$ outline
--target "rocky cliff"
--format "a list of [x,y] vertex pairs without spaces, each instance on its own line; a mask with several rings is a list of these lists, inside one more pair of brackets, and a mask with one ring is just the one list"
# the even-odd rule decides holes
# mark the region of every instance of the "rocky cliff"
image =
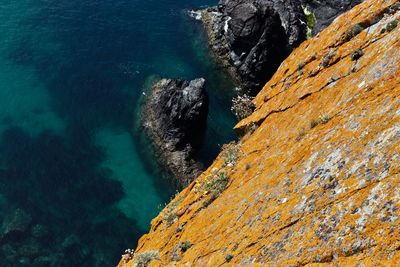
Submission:
[[118,266],[187,266],[254,265],[295,266],[316,264],[350,266],[362,263],[366,266],[398,266],[400,259],[400,27],[400,2],[396,0],[367,0],[336,20],[316,37],[303,43],[280,65],[279,69],[254,100],[256,107],[254,113],[239,123],[236,128],[243,136],[239,143],[227,145],[212,165],[182,192],[178,194],[152,222],[150,232],[141,238],[135,253],[127,253]]
[[269,80],[281,63],[289,54],[295,48],[309,36],[319,32],[332,22],[334,18],[361,2],[361,0],[284,0],[220,0],[218,6],[213,8],[207,8],[194,16],[200,18],[204,23],[212,51],[219,63],[227,69],[237,84],[240,92],[253,95],[259,92],[262,86]]
[[150,138],[160,162],[164,166],[166,170],[172,174],[177,185],[181,187],[186,186],[198,176],[203,168],[199,162],[195,160],[194,155],[201,144],[202,144],[205,132],[208,112],[208,96],[205,90],[205,79],[202,78],[189,81],[177,79],[162,79],[153,85],[151,89],[142,113],[142,125]]

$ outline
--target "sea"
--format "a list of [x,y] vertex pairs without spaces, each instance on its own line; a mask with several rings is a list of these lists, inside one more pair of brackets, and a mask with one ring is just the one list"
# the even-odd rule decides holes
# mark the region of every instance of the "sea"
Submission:
[[171,178],[157,162],[152,147],[140,127],[141,108],[152,83],[161,78],[180,78],[184,79],[205,78],[210,101],[206,138],[198,157],[205,167],[209,166],[224,144],[237,138],[232,129],[236,122],[230,110],[230,100],[234,87],[228,76],[214,61],[210,54],[202,24],[187,15],[187,11],[217,4],[217,0],[0,0],[0,266],[81,266],[116,266],[125,249],[134,249],[141,235],[149,231],[151,221],[174,195],[177,189]]

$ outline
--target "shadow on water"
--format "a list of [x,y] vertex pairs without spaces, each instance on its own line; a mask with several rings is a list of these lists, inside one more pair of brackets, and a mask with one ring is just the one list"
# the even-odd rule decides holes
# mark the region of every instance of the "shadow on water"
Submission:
[[[191,79],[201,76],[207,78],[211,104],[205,149],[198,155],[207,166],[218,152],[220,145],[234,138],[231,129],[235,121],[229,111],[229,100],[225,95],[232,86],[227,76],[218,74],[220,70],[211,62],[199,26],[182,19],[182,8],[198,5],[197,1],[136,1],[50,0],[45,1],[31,1],[30,15],[20,22],[21,33],[8,49],[8,60],[19,66],[32,68],[50,97],[51,108],[65,123],[65,131],[58,135],[51,132],[43,132],[34,136],[20,128],[11,126],[3,134],[0,141],[0,207],[2,222],[0,266],[7,266],[11,263],[19,262],[21,266],[114,266],[124,248],[134,247],[137,240],[146,230],[117,207],[118,202],[130,196],[124,190],[122,182],[111,178],[115,169],[104,168],[103,163],[109,160],[104,147],[94,141],[96,134],[105,128],[132,133],[132,141],[144,169],[143,173],[132,172],[132,179],[149,179],[157,192],[151,203],[139,203],[148,214],[155,215],[158,208],[152,204],[166,202],[173,193],[174,189],[161,170],[153,166],[148,142],[139,137],[140,132],[132,132],[133,118],[145,79],[151,75],[158,74],[164,77],[179,77]],[[16,231],[7,232],[8,227],[21,227]],[[216,1],[202,1],[206,4],[215,4]],[[27,247],[25,252],[18,248]]]
[[[1,208],[4,218],[2,230],[10,252],[28,246],[26,254],[19,252],[11,253],[0,260],[2,266],[7,266],[7,260],[14,261],[20,260],[25,261],[35,258],[37,266],[48,263],[52,266],[73,266],[78,263],[82,266],[113,266],[118,256],[112,248],[122,248],[131,242],[141,234],[134,221],[128,218],[120,211],[116,209],[114,203],[124,196],[120,183],[107,178],[107,171],[96,168],[102,159],[102,153],[90,144],[90,140],[80,133],[83,129],[72,129],[68,139],[48,133],[44,133],[34,138],[18,128],[13,128],[6,131],[3,135],[0,147],[5,156],[2,160],[7,168],[0,172],[1,193],[13,207]],[[24,224],[24,217],[16,211],[16,207],[24,211],[30,219]],[[36,228],[42,229],[45,233],[34,234]],[[95,254],[103,255],[95,260]],[[19,230],[8,231],[7,228]]]

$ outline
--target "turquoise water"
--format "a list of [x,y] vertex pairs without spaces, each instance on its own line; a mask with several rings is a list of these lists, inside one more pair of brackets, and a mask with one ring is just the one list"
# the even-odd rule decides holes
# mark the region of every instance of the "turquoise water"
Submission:
[[211,104],[206,140],[199,157],[207,165],[212,161],[222,144],[234,139],[232,128],[235,122],[229,110],[229,97],[233,85],[209,57],[200,25],[186,16],[184,11],[190,8],[216,4],[217,0],[168,0],[164,1],[112,0],[0,0],[0,224],[0,266],[114,266],[125,248],[134,248],[138,238],[149,229],[150,221],[175,192],[175,188],[164,172],[156,166],[149,144],[137,126],[142,94],[154,77],[207,78]]

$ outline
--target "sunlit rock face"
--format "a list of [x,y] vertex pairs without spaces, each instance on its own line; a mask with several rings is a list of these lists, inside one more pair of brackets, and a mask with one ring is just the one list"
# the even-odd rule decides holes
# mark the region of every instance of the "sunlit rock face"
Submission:
[[258,265],[299,266],[319,263],[351,266],[362,263],[368,266],[395,266],[400,260],[400,31],[400,6],[397,0],[367,0],[338,18],[316,37],[303,43],[288,57],[254,100],[256,107],[254,113],[237,124],[236,128],[243,136],[238,143],[227,146],[209,168],[184,190],[153,220],[150,232],[141,238],[135,254],[121,262],[119,266],[131,266],[147,259],[154,266],[181,266]]

